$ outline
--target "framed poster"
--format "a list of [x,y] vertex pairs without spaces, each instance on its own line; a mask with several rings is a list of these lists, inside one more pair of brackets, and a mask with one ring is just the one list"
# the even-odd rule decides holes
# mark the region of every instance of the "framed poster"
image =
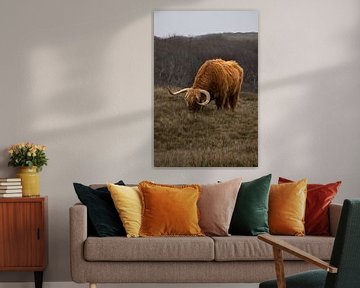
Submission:
[[154,11],[154,167],[258,167],[258,11]]

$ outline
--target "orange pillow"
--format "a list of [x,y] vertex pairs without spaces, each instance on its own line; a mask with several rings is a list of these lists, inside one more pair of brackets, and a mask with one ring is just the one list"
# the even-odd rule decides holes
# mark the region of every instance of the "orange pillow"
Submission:
[[269,225],[270,233],[274,234],[304,236],[305,232],[304,222],[306,204],[307,188],[307,179],[303,179],[297,182],[282,184],[275,184],[271,185],[269,197]]
[[198,223],[199,221],[197,204],[200,194],[200,185],[191,185],[177,186],[157,184],[143,180],[138,186],[141,192],[142,202],[142,222],[140,230],[140,236],[175,236],[173,235],[184,236],[192,235],[199,236],[204,236]]

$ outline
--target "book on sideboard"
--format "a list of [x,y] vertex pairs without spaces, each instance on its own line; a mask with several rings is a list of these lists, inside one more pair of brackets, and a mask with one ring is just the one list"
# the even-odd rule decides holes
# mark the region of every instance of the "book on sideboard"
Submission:
[[21,178],[0,178],[0,183],[11,183],[16,182],[21,183]]
[[18,189],[2,189],[0,190],[0,194],[10,194],[17,193],[21,193],[22,191],[21,187]]
[[0,178],[0,198],[11,197],[22,197],[22,190],[21,179],[19,178]]
[[0,190],[13,189],[17,189],[22,188],[21,178],[0,178]]
[[22,197],[22,193],[0,193],[0,198],[5,198],[18,197]]
[[22,189],[22,185],[18,185],[16,186],[0,186],[0,193],[4,190],[11,190]]
[[0,187],[4,187],[2,186],[8,187],[21,185],[21,182],[0,182]]

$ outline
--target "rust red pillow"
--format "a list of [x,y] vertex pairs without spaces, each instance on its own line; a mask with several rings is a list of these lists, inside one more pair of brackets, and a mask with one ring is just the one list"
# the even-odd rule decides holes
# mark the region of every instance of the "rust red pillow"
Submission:
[[[307,195],[305,217],[305,234],[308,235],[329,236],[329,205],[336,195],[336,194],[341,183],[339,180],[338,182],[326,184],[307,184]],[[293,181],[285,178],[279,177],[278,184],[286,183],[293,182]]]

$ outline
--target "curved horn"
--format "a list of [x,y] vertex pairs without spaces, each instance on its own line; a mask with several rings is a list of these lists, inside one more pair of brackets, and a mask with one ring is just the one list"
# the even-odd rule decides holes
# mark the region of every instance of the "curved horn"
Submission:
[[199,89],[200,93],[204,94],[206,96],[206,100],[203,102],[197,102],[198,104],[203,106],[207,105],[210,101],[211,100],[210,93],[207,91],[203,89]]
[[191,88],[184,88],[178,91],[174,92],[172,92],[168,87],[168,90],[171,95],[175,95],[185,92],[186,92]]

